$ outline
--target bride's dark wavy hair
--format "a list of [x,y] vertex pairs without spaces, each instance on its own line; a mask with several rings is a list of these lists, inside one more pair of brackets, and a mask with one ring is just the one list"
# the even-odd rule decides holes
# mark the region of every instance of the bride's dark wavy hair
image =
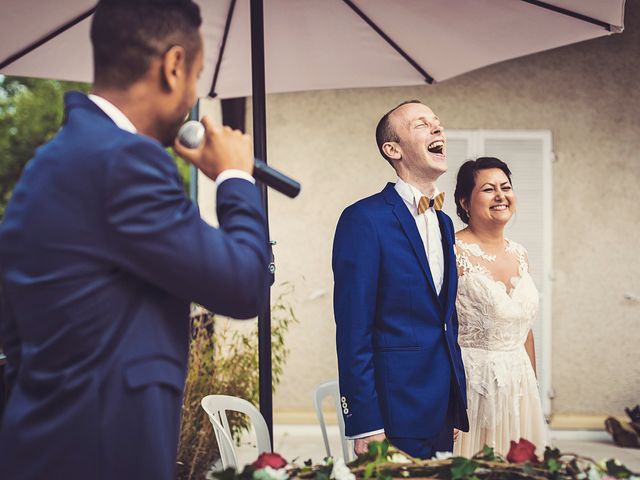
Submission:
[[469,224],[469,217],[467,212],[462,205],[462,200],[467,200],[467,205],[474,187],[478,171],[488,169],[497,168],[503,171],[512,185],[511,177],[512,173],[506,163],[499,159],[494,157],[480,157],[475,160],[468,160],[461,166],[458,172],[456,186],[454,195],[455,199],[457,215],[465,224]]

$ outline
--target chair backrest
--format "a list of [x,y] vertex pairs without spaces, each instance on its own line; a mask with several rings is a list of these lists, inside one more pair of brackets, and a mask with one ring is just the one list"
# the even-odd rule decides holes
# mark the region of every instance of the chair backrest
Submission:
[[258,454],[272,451],[270,438],[268,428],[263,417],[257,408],[252,404],[246,400],[236,397],[224,395],[208,395],[202,399],[201,405],[207,414],[213,426],[214,432],[219,446],[222,464],[224,469],[229,467],[238,468],[238,460],[232,438],[228,420],[226,415],[226,411],[236,411],[248,415],[256,433],[257,441]]
[[321,428],[327,456],[332,456],[328,438],[326,426],[322,409],[322,402],[324,398],[329,397],[333,398],[339,429],[343,458],[346,464],[354,459],[355,455],[352,451],[350,443],[345,436],[345,428],[340,397],[338,381],[333,380],[316,386],[314,394],[314,404],[318,420]]

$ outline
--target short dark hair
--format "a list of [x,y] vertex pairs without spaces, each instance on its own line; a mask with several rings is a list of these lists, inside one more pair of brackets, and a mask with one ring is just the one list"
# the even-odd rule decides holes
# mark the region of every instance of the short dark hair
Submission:
[[392,126],[389,120],[390,115],[396,110],[404,105],[413,103],[422,104],[422,102],[415,99],[403,101],[385,114],[379,121],[376,128],[376,133],[375,131],[377,145],[382,156],[391,164],[391,160],[384,152],[382,146],[388,142],[398,142],[399,140],[398,134]]
[[511,176],[512,174],[506,163],[495,157],[480,157],[475,160],[468,160],[461,166],[458,172],[456,186],[454,195],[457,213],[459,217],[465,224],[469,224],[469,217],[467,212],[462,205],[462,200],[466,200],[468,205],[471,194],[474,187],[478,171],[488,169],[498,168],[503,171],[512,184]]
[[119,88],[125,88],[141,78],[147,73],[152,59],[162,56],[173,46],[180,45],[185,49],[187,66],[190,67],[201,47],[199,28],[202,22],[199,6],[191,0],[99,0],[91,25],[91,39],[93,47],[94,67],[94,83],[100,86]]

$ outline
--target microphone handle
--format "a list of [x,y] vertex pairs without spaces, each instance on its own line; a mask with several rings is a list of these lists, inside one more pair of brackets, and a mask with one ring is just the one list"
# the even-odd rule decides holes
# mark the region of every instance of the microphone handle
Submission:
[[263,161],[258,159],[254,159],[254,167],[253,176],[258,180],[270,187],[291,198],[295,198],[300,193],[301,187],[300,183],[283,174],[277,170],[270,167]]

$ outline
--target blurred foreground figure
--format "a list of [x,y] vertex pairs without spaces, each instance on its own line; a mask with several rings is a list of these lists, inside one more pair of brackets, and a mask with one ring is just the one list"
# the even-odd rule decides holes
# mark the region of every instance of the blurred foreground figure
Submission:
[[196,207],[185,197],[177,168],[163,147],[174,144],[176,132],[196,99],[196,81],[202,69],[203,57],[199,7],[190,0],[100,1],[91,26],[95,75],[93,95],[71,93],[66,96],[66,120],[57,135],[36,153],[23,172],[0,228],[0,336],[8,359],[7,376],[10,392],[0,431],[0,477],[10,479],[174,479],[182,394],[188,355],[190,301],[195,301],[220,314],[244,319],[256,316],[267,293],[268,264],[266,224],[257,189],[250,174],[253,164],[250,138],[228,128],[214,127],[205,116],[205,143],[195,151],[175,144],[177,152],[217,182],[217,212],[221,228],[212,228],[202,220]]

